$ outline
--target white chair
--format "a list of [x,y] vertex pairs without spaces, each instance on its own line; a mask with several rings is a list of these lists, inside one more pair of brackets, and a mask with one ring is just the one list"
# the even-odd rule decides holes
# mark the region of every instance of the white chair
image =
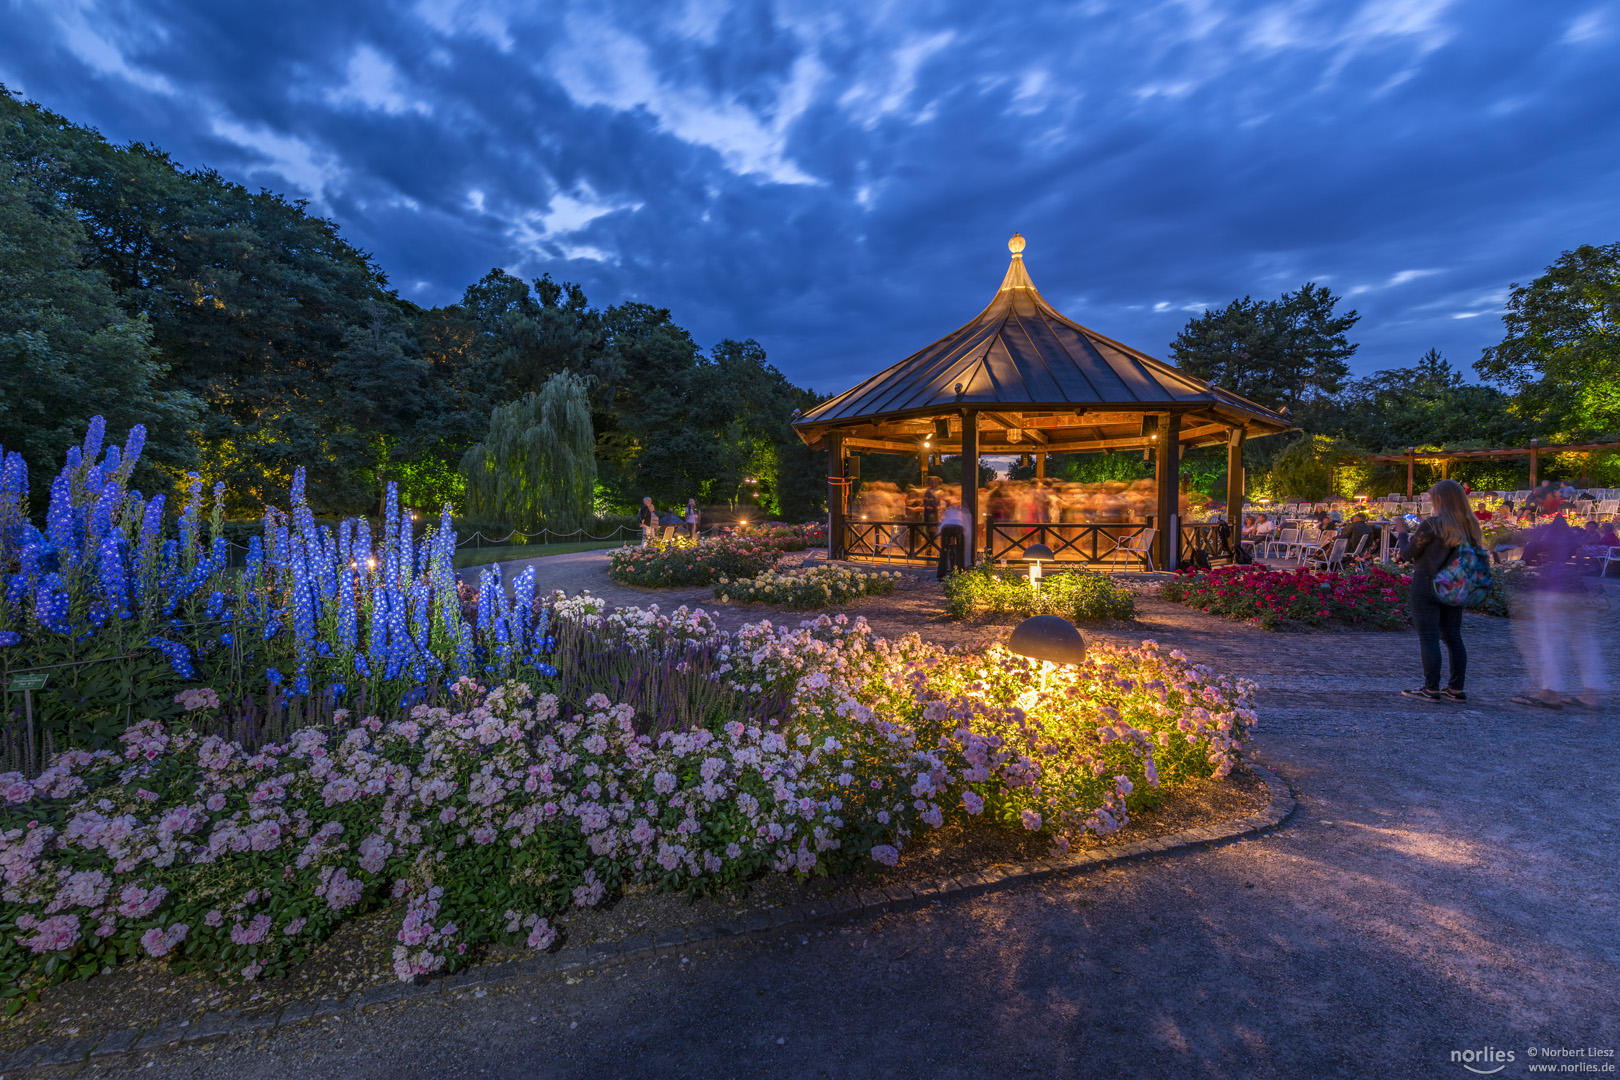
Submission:
[[879,530],[882,535],[882,541],[877,550],[885,555],[887,563],[891,564],[896,553],[903,559],[908,557],[909,553],[903,540],[899,538],[906,527],[902,526],[887,530]]
[[[1620,547],[1608,547],[1601,560],[1599,570],[1599,577],[1607,577],[1607,568],[1612,563],[1620,563]],[[1522,549],[1518,549],[1521,553],[1522,558]]]
[[1328,570],[1336,569],[1342,571],[1348,541],[1344,539],[1335,539],[1325,554],[1319,546],[1316,550],[1318,555],[1305,558],[1304,562],[1307,567]]
[[1300,530],[1296,528],[1286,528],[1275,533],[1265,544],[1265,558],[1275,557],[1276,550],[1281,549],[1285,555],[1297,545],[1299,538]]
[[664,526],[661,537],[661,542],[667,543],[673,540],[676,532],[676,526]]
[[1129,537],[1112,537],[1115,547],[1104,556],[1110,558],[1116,555],[1125,555],[1130,558],[1141,560],[1148,571],[1156,569],[1153,558],[1152,542],[1157,532],[1157,528],[1150,528]]

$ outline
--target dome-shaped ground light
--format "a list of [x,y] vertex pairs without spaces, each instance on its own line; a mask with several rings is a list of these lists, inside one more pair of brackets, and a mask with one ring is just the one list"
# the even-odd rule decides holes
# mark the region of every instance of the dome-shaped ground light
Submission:
[[1060,664],[1079,664],[1085,659],[1086,648],[1082,635],[1072,623],[1058,616],[1050,615],[1038,615],[1025,620],[1015,628],[1006,645],[1010,651],[1029,658]]

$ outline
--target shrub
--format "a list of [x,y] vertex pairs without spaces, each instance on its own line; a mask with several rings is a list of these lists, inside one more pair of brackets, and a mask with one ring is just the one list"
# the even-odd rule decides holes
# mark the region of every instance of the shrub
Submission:
[[951,619],[962,619],[985,613],[1020,616],[1052,614],[1079,621],[1107,618],[1128,619],[1135,617],[1134,597],[1103,574],[1079,569],[1055,571],[1043,577],[1038,592],[1031,587],[1025,571],[1001,569],[983,561],[972,570],[951,575],[945,582],[946,610]]
[[[1082,833],[1111,833],[1159,786],[1230,771],[1253,719],[1251,683],[1216,675],[1146,641],[1139,649],[1094,646],[1083,664],[1058,668],[994,648],[976,655],[949,654],[912,636],[895,643],[873,638],[863,621],[821,618],[790,631],[758,623],[730,636],[693,613],[603,612],[599,601],[555,602],[558,622],[583,626],[641,658],[709,649],[718,687],[734,695],[731,718],[680,731],[645,731],[630,706],[596,695],[576,705],[513,681],[489,691],[463,678],[446,709],[420,705],[395,722],[365,717],[343,734],[306,730],[254,754],[224,740],[143,720],[124,734],[118,751],[65,752],[36,780],[0,775],[1,983],[14,1008],[26,992],[142,956],[243,979],[284,971],[345,919],[390,899],[401,902],[394,967],[402,979],[462,965],[484,941],[514,940],[545,949],[555,937],[547,918],[571,907],[593,907],[628,883],[697,892],[734,886],[766,872],[835,873],[894,862],[915,830],[985,813],[1012,827],[1049,834],[1061,849]],[[187,707],[212,708],[200,692]]]
[[755,576],[776,565],[784,540],[740,535],[693,541],[678,537],[668,541],[659,541],[640,546],[615,549],[610,555],[610,577],[624,584],[647,587],[694,586],[711,585],[723,577],[744,578]]
[[861,596],[892,593],[895,588],[899,573],[869,572],[838,566],[820,566],[785,572],[768,570],[756,577],[738,580],[723,578],[714,585],[714,596],[722,602],[761,602],[789,608],[814,608],[843,603]]
[[1333,620],[1374,629],[1399,629],[1409,622],[1407,597],[1411,578],[1374,566],[1363,572],[1344,573],[1294,569],[1278,570],[1257,566],[1217,568],[1207,572],[1183,571],[1163,586],[1163,597],[1203,611],[1236,619],[1249,619],[1270,630],[1296,622],[1317,627]]

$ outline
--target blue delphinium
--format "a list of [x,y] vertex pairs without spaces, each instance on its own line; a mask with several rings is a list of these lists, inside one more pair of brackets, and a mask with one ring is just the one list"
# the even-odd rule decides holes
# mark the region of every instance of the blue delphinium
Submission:
[[158,637],[152,637],[147,644],[164,654],[170,662],[171,667],[180,678],[188,680],[196,678],[189,649],[182,643]]
[[119,618],[126,620],[132,616],[129,606],[128,593],[120,538],[114,534],[102,538],[98,555],[101,590],[107,604],[118,613]]

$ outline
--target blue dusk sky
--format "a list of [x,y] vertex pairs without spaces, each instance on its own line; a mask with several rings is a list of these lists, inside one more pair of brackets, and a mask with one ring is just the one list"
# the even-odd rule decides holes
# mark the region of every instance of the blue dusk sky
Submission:
[[1410,364],[1432,345],[1466,369],[1500,334],[1499,312],[1511,282],[1526,282],[1569,247],[1620,241],[1620,2],[1325,2],[839,3],[496,3],[473,0],[224,3],[195,0],[6,0],[0,8],[0,82],[116,141],[154,142],[182,162],[306,200],[376,258],[402,296],[425,305],[449,303],[490,267],[580,282],[597,305],[635,298],[668,307],[702,344],[753,336],[795,382],[835,392],[964,323],[990,299],[1006,266],[1006,237],[1022,231],[1030,273],[1049,300],[1075,320],[1160,357],[1187,317],[1245,294],[1270,298],[1313,279],[1362,312],[1356,373]]

